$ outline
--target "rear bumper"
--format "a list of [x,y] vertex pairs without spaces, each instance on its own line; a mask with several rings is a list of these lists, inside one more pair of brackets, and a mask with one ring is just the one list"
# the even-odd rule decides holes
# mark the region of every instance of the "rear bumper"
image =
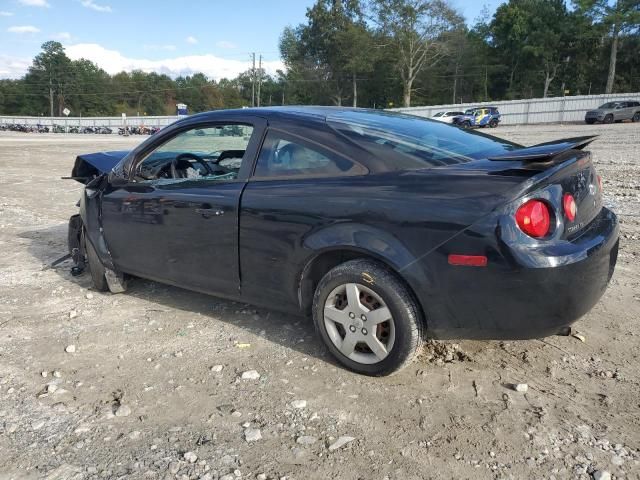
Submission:
[[537,267],[531,267],[531,262],[520,261],[519,256],[526,253],[513,250],[509,252],[511,266],[496,266],[487,268],[453,267],[458,269],[450,278],[447,289],[449,298],[443,302],[437,302],[432,321],[427,324],[432,337],[444,339],[458,338],[481,339],[518,339],[539,338],[564,332],[573,323],[590,310],[602,296],[613,274],[617,259],[619,228],[615,214],[604,207],[601,213],[578,239],[560,246],[556,257],[547,249]]

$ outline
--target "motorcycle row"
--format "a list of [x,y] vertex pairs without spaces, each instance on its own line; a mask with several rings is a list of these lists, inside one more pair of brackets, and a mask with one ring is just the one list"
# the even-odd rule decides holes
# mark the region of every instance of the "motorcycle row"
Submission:
[[[56,124],[51,126],[39,124],[34,125],[22,124],[0,124],[0,131],[12,131],[28,133],[64,133],[87,134],[113,134],[112,128],[105,126],[64,126]],[[118,127],[118,135],[151,135],[158,132],[161,128],[153,126],[130,126],[126,127]]]

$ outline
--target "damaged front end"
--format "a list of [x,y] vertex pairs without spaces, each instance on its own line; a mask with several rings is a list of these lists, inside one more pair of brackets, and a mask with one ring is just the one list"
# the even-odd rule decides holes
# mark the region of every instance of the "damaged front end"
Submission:
[[101,210],[100,206],[102,191],[108,187],[108,176],[111,171],[128,153],[127,151],[112,151],[81,155],[76,158],[71,177],[66,177],[77,181],[85,185],[82,196],[77,204],[80,213],[71,216],[68,226],[68,243],[69,253],[74,263],[70,273],[74,276],[80,275],[89,267],[95,284],[103,284],[105,288],[115,293],[125,291],[125,280],[123,275],[117,272],[112,260],[103,235],[100,216]]

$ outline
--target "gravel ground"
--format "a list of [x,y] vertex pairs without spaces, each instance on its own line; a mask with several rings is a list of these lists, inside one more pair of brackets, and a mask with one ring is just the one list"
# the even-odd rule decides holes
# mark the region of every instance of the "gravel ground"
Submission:
[[[129,148],[142,138],[0,133],[0,463],[0,478],[95,479],[215,479],[256,478],[289,479],[556,478],[640,478],[640,268],[640,124],[501,127],[491,133],[526,144],[594,133],[602,135],[590,148],[604,181],[606,201],[621,215],[622,238],[617,270],[602,301],[576,325],[583,338],[559,337],[517,342],[443,342],[428,344],[418,362],[394,377],[377,379],[355,375],[333,365],[306,320],[141,280],[134,281],[126,295],[112,295],[91,291],[89,276],[70,277],[68,262],[51,269],[45,267],[66,252],[66,223],[80,194],[80,185],[59,177],[69,175],[75,154],[98,150]],[[527,384],[527,392],[513,390],[512,384]]]

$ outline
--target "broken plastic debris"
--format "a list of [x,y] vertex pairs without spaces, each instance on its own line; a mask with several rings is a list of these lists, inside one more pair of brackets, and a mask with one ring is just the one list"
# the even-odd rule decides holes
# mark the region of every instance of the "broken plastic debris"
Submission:
[[571,335],[575,338],[579,340],[584,343],[586,342],[586,337],[582,334],[578,332],[575,332]]

